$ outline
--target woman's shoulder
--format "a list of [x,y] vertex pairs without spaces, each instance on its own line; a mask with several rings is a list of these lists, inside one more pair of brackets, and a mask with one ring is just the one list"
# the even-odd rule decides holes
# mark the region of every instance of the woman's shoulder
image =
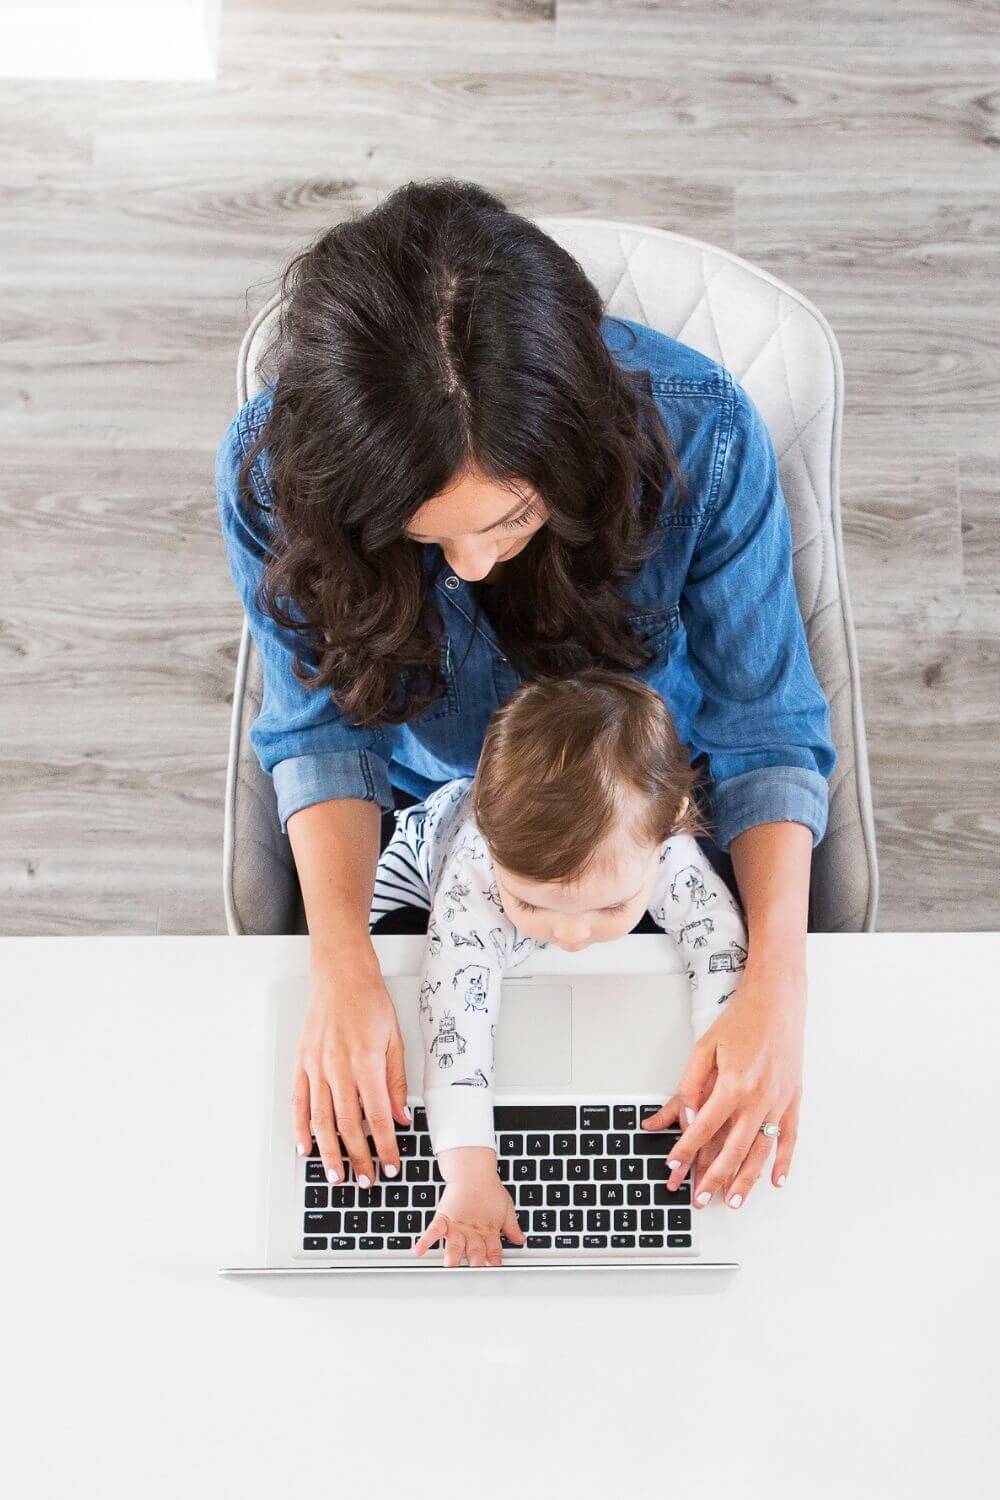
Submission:
[[602,320],[602,332],[609,351],[623,368],[648,370],[654,391],[682,392],[689,389],[692,394],[731,396],[734,388],[732,376],[725,367],[704,353],[660,330],[630,319],[606,315]]

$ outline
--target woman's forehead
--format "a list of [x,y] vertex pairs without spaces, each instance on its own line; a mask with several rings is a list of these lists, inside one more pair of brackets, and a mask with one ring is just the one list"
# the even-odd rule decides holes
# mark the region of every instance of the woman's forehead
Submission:
[[466,472],[420,507],[411,518],[407,526],[408,533],[438,540],[471,533],[486,531],[524,506],[531,497],[526,486],[503,485],[484,476]]

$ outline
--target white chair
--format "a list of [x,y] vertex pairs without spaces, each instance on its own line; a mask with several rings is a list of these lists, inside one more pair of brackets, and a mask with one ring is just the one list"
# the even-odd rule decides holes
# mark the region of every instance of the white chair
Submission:
[[[829,701],[837,761],[831,780],[829,829],[813,855],[810,928],[821,931],[873,930],[878,886],[874,825],[856,653],[843,556],[839,494],[839,463],[843,401],[843,368],[836,337],[826,319],[806,298],[767,272],[729,252],[684,235],[618,221],[542,217],[538,225],[573,254],[602,295],[606,312],[639,321],[699,350],[729,370],[759,408],[774,441],[793,534],[795,581],[814,667]],[[306,924],[289,840],[280,832],[271,780],[260,769],[247,736],[261,705],[261,666],[244,620],[234,692],[225,811],[224,888],[228,928],[232,934],[306,932]],[[242,341],[237,364],[237,406],[243,406],[264,384],[258,369],[278,310],[276,297],[258,313]]]

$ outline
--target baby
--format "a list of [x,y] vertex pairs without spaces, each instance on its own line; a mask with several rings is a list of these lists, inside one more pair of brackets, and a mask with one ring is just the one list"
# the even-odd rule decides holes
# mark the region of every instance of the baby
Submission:
[[446,1239],[446,1264],[500,1264],[502,1236],[517,1245],[524,1240],[510,1195],[498,1176],[493,1120],[495,1052],[503,975],[536,948],[552,944],[571,952],[627,935],[645,912],[677,942],[690,981],[693,1031],[700,1038],[730,998],[747,958],[746,930],[739,906],[699,849],[691,797],[695,776],[661,696],[635,678],[593,668],[572,678],[525,683],[495,712],[488,726],[475,778],[452,781],[397,815],[397,828],[379,863],[371,920],[405,902],[429,909],[428,938],[418,1006],[425,1053],[423,1096],[432,1143],[445,1184],[434,1219],[414,1247],[418,1255]]

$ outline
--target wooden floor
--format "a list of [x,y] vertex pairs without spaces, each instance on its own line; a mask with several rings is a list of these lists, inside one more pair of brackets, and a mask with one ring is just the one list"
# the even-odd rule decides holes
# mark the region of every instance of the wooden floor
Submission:
[[881,928],[1000,927],[1000,34],[988,0],[662,0],[499,0],[333,4],[326,0],[225,0],[220,79],[210,84],[0,83],[0,925],[2,933],[210,933],[224,930],[220,849],[229,709],[240,613],[218,535],[212,476],[215,445],[234,407],[234,356],[249,315],[271,295],[284,260],[327,223],[372,204],[402,180],[448,174],[480,180],[521,212],[621,216],[725,245],[794,285],[826,312],[841,343],[847,383],[841,486],[875,793],[882,879]]

